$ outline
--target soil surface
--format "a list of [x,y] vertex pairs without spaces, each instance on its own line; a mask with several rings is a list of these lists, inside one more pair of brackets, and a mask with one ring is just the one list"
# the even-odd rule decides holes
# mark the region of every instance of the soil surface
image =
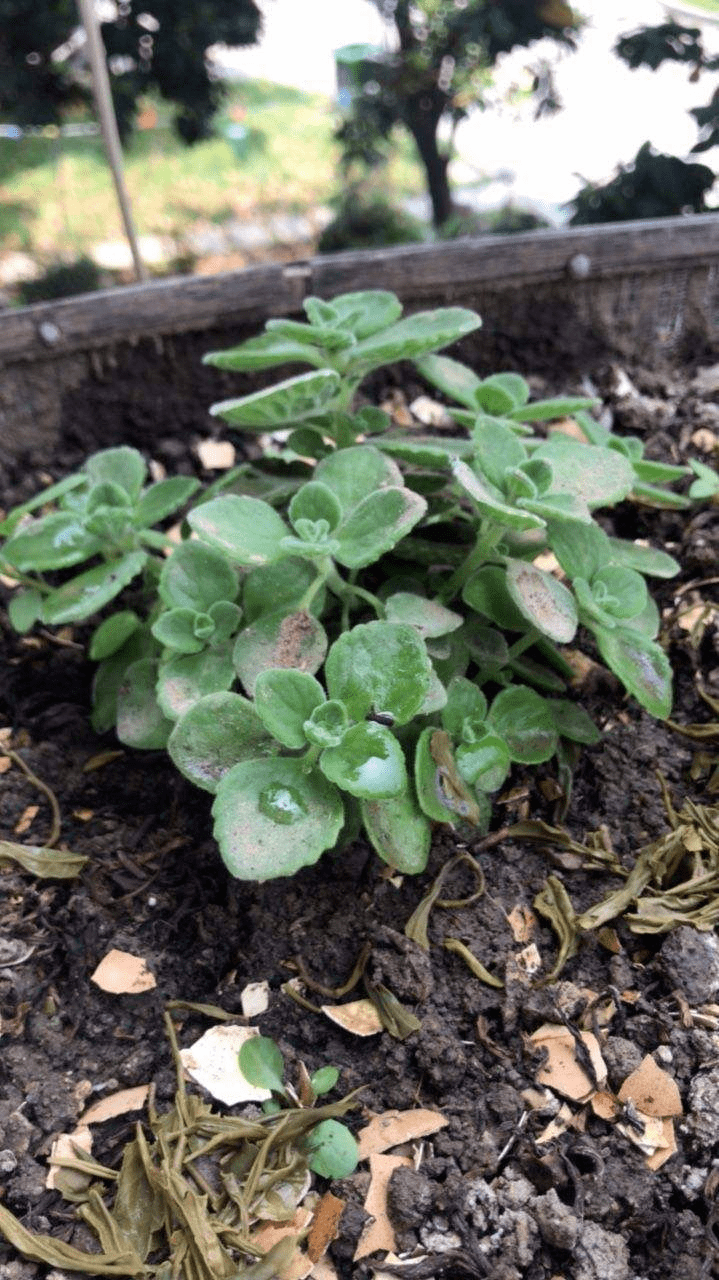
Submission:
[[[719,1274],[719,952],[715,934],[686,926],[663,933],[635,934],[620,917],[608,929],[590,931],[553,981],[558,937],[533,904],[551,876],[562,883],[578,912],[620,887],[621,879],[545,842],[505,837],[484,840],[438,827],[427,874],[395,880],[363,841],[290,879],[254,886],[230,880],[209,833],[210,798],[183,781],[161,754],[119,750],[111,735],[97,739],[88,726],[90,670],[78,635],[15,637],[1,614],[5,660],[0,678],[1,752],[10,747],[56,795],[62,816],[61,846],[90,858],[78,879],[50,882],[4,865],[0,872],[0,1202],[29,1229],[89,1248],[89,1234],[59,1191],[46,1189],[47,1157],[54,1137],[73,1128],[88,1104],[125,1087],[153,1083],[158,1109],[170,1105],[177,1084],[162,1014],[169,999],[213,1004],[244,1022],[240,997],[247,983],[269,981],[269,1008],[251,1022],[277,1041],[293,1071],[333,1063],[342,1072],[333,1099],[362,1085],[358,1106],[346,1119],[355,1131],[388,1109],[430,1108],[447,1120],[390,1179],[388,1212],[407,1277],[491,1277],[495,1280],[702,1280]],[[593,667],[581,696],[602,729],[601,743],[581,753],[563,825],[578,843],[596,831],[629,869],[639,850],[671,830],[658,771],[677,810],[685,799],[711,806],[717,736],[696,742],[641,712],[607,672]],[[673,514],[625,503],[614,514],[611,529],[625,538],[648,538],[681,560],[681,579],[653,582],[676,675],[675,721],[684,726],[718,719],[697,691],[697,672],[709,693],[719,697],[716,506]],[[606,363],[592,370],[593,383],[611,410],[615,431],[643,435],[649,456],[675,462],[692,455],[717,464],[719,369],[696,380],[697,369],[644,370]],[[682,1108],[674,1121],[676,1152],[655,1170],[630,1136],[642,1131],[628,1103],[622,1128],[557,1088],[542,1088],[543,1051],[529,1038],[547,1023],[567,1030],[593,1092],[600,1076],[587,1064],[579,1033],[596,1034],[613,1094],[647,1056],[677,1084]],[[365,944],[372,946],[366,976],[386,986],[421,1023],[403,1041],[386,1033],[361,1039],[296,1004],[282,989],[297,965],[326,987],[344,984]],[[428,952],[405,936],[404,925],[448,859],[466,847],[485,873],[486,892],[469,906],[436,908],[430,918]],[[42,846],[52,821],[48,802],[8,756],[0,782],[0,836]],[[370,1275],[384,1253],[353,1261],[367,1215],[368,1164],[331,1188],[346,1204],[328,1256],[340,1280]],[[495,830],[527,818],[555,822],[562,795],[554,763],[512,775],[495,808]],[[144,958],[158,985],[144,994],[107,995],[89,979],[99,961],[113,948]],[[79,461],[75,437],[39,471],[8,475],[0,506],[8,507]],[[138,1117],[135,1112],[95,1126],[95,1158],[116,1168]],[[50,1273],[0,1242],[1,1280],[35,1280]],[[213,1021],[198,1012],[175,1010],[179,1043],[190,1045]],[[489,986],[442,943],[459,938],[504,986]],[[470,867],[459,862],[442,891],[459,900],[477,887]],[[582,391],[581,369],[574,378],[534,377],[533,394]],[[184,471],[200,466],[190,448],[172,463]]]

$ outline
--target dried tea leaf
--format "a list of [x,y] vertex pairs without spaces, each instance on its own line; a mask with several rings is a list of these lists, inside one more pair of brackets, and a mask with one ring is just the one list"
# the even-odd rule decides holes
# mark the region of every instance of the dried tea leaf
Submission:
[[144,959],[116,949],[109,951],[92,974],[90,980],[102,990],[112,994],[138,994],[154,989],[157,984]]
[[0,1203],[0,1232],[11,1245],[25,1258],[61,1270],[79,1272],[86,1276],[90,1275],[143,1277],[146,1273],[142,1261],[130,1248],[100,1253],[87,1253],[51,1236],[33,1234]]
[[100,752],[93,755],[86,760],[81,771],[85,773],[96,771],[115,760],[122,757],[125,753],[121,750],[114,749]]
[[118,1091],[100,1100],[87,1109],[80,1119],[80,1125],[88,1125],[100,1123],[112,1118],[134,1111],[141,1110],[144,1106],[149,1093],[149,1085],[141,1085]]
[[362,1037],[366,1037],[380,1033],[384,1027],[376,1008],[371,1000],[365,998],[338,1005],[321,1005],[322,1012],[332,1021],[350,1033]]
[[383,984],[372,984],[365,975],[364,984],[370,999],[375,1007],[384,1029],[396,1039],[403,1040],[413,1033],[421,1028],[421,1021],[405,1007],[389,989]]
[[549,920],[559,939],[559,951],[554,965],[546,980],[553,981],[561,971],[567,959],[576,952],[578,932],[575,912],[568,894],[562,882],[556,876],[549,876],[544,888],[534,899],[534,906],[539,913]]
[[372,1221],[365,1226],[356,1247],[353,1259],[356,1262],[378,1250],[395,1251],[396,1245],[394,1231],[387,1212],[387,1194],[390,1178],[395,1169],[402,1167],[411,1167],[412,1161],[407,1157],[374,1154],[369,1157],[371,1179],[364,1204],[364,1209],[371,1217]]
[[189,1047],[180,1051],[180,1059],[188,1075],[211,1095],[229,1106],[248,1101],[265,1101],[271,1098],[271,1090],[250,1084],[241,1072],[238,1057],[241,1046],[248,1040],[258,1035],[258,1028],[233,1025],[219,1025],[211,1028]]
[[404,1111],[390,1110],[374,1117],[358,1134],[359,1160],[365,1159],[373,1154],[382,1153],[393,1147],[405,1142],[418,1140],[440,1130],[448,1124],[447,1118],[438,1112],[422,1108]]
[[461,941],[453,938],[445,938],[443,945],[446,950],[458,955],[477,978],[489,986],[500,989],[504,987],[504,982],[488,971],[485,967]]
[[152,1246],[155,1235],[163,1226],[163,1201],[156,1186],[148,1178],[139,1142],[137,1140],[126,1145],[118,1177],[116,1194],[112,1212],[119,1231],[130,1242],[144,1262]]
[[622,1103],[630,1099],[643,1114],[657,1118],[664,1118],[682,1115],[682,1104],[678,1088],[675,1081],[671,1075],[659,1067],[651,1055],[646,1055],[638,1067],[624,1081],[617,1096]]
[[30,873],[40,878],[57,879],[69,879],[78,876],[88,861],[86,857],[66,851],[35,846],[27,846],[0,840],[0,866],[7,862],[17,863]]
[[593,1080],[581,1064],[577,1054],[577,1045],[575,1037],[569,1029],[559,1024],[544,1024],[529,1037],[529,1042],[534,1048],[546,1050],[546,1061],[536,1072],[535,1079],[538,1084],[548,1086],[574,1101],[587,1102],[597,1088],[601,1088],[606,1080],[606,1069],[597,1039],[591,1032],[583,1031],[578,1036],[586,1051],[594,1076]]

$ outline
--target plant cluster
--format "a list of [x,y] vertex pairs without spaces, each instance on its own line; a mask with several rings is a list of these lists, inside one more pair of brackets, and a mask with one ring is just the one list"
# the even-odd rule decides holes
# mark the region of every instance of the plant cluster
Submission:
[[[8,610],[15,629],[83,622],[103,612],[88,644],[95,662],[93,726],[136,748],[166,749],[181,773],[213,796],[214,831],[230,873],[253,881],[290,874],[363,830],[382,859],[409,874],[425,868],[433,821],[488,828],[493,796],[515,764],[534,765],[556,758],[566,794],[578,745],[595,743],[600,734],[585,710],[567,694],[574,673],[563,648],[590,635],[601,657],[644,708],[660,718],[671,714],[671,668],[658,638],[660,621],[645,578],[673,576],[679,565],[666,552],[608,536],[593,513],[628,498],[681,505],[718,491],[716,473],[699,463],[688,497],[666,487],[691,471],[645,460],[639,439],[615,437],[591,416],[592,401],[574,397],[531,402],[529,384],[516,372],[483,377],[437,351],[476,329],[481,320],[468,309],[445,308],[404,317],[394,294],[373,291],[305,301],[306,322],[272,319],[262,334],[205,360],[224,369],[257,370],[303,361],[311,370],[214,406],[212,411],[243,432],[256,433],[265,451],[257,463],[241,465],[199,495],[196,480],[176,476],[148,486],[144,459],[125,446],[97,453],[82,469],[11,513],[0,527],[2,571],[19,581]],[[371,405],[352,410],[355,394],[364,375],[398,359],[414,359],[421,374],[449,399],[458,432],[429,436],[391,431],[388,415]],[[179,543],[155,527],[183,508]],[[573,415],[573,435],[543,425]],[[105,610],[129,586],[118,612]]]

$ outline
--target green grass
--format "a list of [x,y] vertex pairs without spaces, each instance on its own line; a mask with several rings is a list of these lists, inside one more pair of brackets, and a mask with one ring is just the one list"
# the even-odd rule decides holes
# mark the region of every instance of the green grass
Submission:
[[[337,189],[338,148],[332,137],[335,120],[334,106],[327,98],[271,83],[255,81],[232,85],[215,138],[188,148],[172,132],[167,106],[158,103],[159,128],[136,133],[125,154],[126,179],[138,233],[179,237],[197,223],[221,223],[231,218],[261,219],[264,213],[300,212],[325,203]],[[16,142],[0,139],[0,250],[24,250],[44,262],[80,256],[98,242],[124,238],[114,191],[100,139],[42,136]],[[423,190],[421,170],[408,140],[398,147],[386,180],[398,195]],[[250,129],[255,143],[240,161],[221,131],[233,115]]]
[[698,8],[706,11],[719,17],[719,0],[682,0],[682,3],[691,8]]

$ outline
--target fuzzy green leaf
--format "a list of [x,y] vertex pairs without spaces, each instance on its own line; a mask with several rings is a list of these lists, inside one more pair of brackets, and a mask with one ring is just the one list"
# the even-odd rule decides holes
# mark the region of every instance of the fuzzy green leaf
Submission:
[[303,726],[316,709],[325,703],[325,695],[321,685],[314,677],[306,672],[288,669],[270,669],[260,673],[255,683],[254,694],[256,712],[269,733],[284,746],[291,749],[303,748],[307,741]]
[[456,676],[447,685],[447,702],[441,714],[442,725],[452,739],[461,739],[464,722],[468,720],[484,721],[487,710],[487,700],[481,689],[472,681],[463,676]]
[[94,632],[89,645],[88,654],[92,661],[102,661],[118,651],[141,625],[139,616],[133,611],[125,610],[116,613],[105,619]]
[[342,508],[336,495],[327,485],[315,480],[304,484],[295,494],[290,503],[288,512],[291,524],[297,529],[297,520],[326,521],[330,531],[335,529],[342,517]]
[[490,725],[506,743],[512,760],[528,764],[537,764],[549,759],[557,748],[558,735],[550,709],[545,699],[533,690],[524,686],[513,686],[501,691],[493,701],[487,718]]
[[345,367],[350,376],[364,375],[373,369],[398,360],[412,359],[447,346],[479,327],[481,322],[476,313],[462,308],[439,308],[432,311],[416,313],[360,341],[345,354]]
[[362,819],[365,831],[374,849],[383,860],[396,870],[404,874],[420,874],[426,869],[431,845],[431,829],[428,819],[419,808],[412,789],[408,788],[396,796],[381,800],[362,800],[361,805]]
[[315,470],[315,479],[328,487],[337,497],[344,513],[349,513],[365,498],[379,490],[389,487],[402,487],[403,477],[397,465],[373,445],[364,444],[336,451],[320,461]]
[[571,580],[578,577],[588,580],[600,569],[612,560],[612,549],[610,541],[605,532],[595,523],[578,526],[561,521],[550,521],[548,523],[548,536],[549,544],[561,567]]
[[395,294],[385,290],[368,290],[347,293],[334,298],[331,304],[342,326],[348,328],[358,339],[362,339],[387,328],[398,320],[402,313],[402,305]]
[[240,761],[268,755],[277,747],[274,739],[269,736],[252,703],[234,692],[224,691],[203,696],[185,711],[173,728],[167,744],[168,753],[178,770],[196,785],[214,794],[222,777]]
[[349,726],[349,722],[346,709],[343,703],[336,700],[328,700],[317,705],[303,726],[304,734],[307,741],[323,748],[338,746]]
[[312,1073],[310,1077],[310,1084],[313,1091],[316,1096],[321,1096],[331,1091],[337,1083],[339,1078],[339,1070],[332,1066],[325,1066]]
[[324,354],[306,344],[271,331],[259,335],[233,348],[221,351],[205,353],[202,363],[219,368],[237,371],[250,371],[259,370],[289,363],[301,363],[310,364],[321,368],[325,362]]
[[329,650],[325,665],[325,672],[329,697],[343,701],[351,718],[362,720],[370,711],[390,714],[398,724],[405,724],[416,715],[430,687],[431,664],[424,645],[414,629],[406,625],[386,622],[373,622],[359,625],[341,635]]
[[129,582],[141,572],[148,560],[147,552],[134,551],[117,560],[108,562],[71,579],[45,598],[42,614],[44,622],[49,625],[60,625],[65,623],[82,621],[97,612],[118,595]]
[[318,770],[307,773],[302,759],[279,757],[246,761],[236,765],[220,780],[212,810],[215,821],[214,832],[223,859],[231,874],[239,879],[260,881],[293,874],[301,867],[316,862],[324,850],[334,845],[343,823],[343,807],[339,792]]
[[570,591],[551,574],[533,564],[518,560],[508,560],[506,564],[506,585],[511,598],[532,626],[558,643],[569,643],[575,635],[578,623],[576,603]]
[[327,650],[327,636],[321,624],[312,614],[305,611],[288,613],[284,608],[262,615],[238,634],[233,651],[233,664],[247,693],[254,697],[255,683],[260,673],[271,668],[290,668],[313,675],[321,666]]
[[457,768],[460,775],[469,785],[475,786],[481,791],[489,793],[498,790],[504,782],[510,770],[511,762],[509,750],[503,739],[495,734],[488,732],[472,743],[463,743],[458,746],[455,753]]
[[198,653],[176,655],[161,663],[158,674],[156,692],[158,702],[163,712],[170,720],[175,721],[205,695],[227,691],[233,682],[235,674],[230,648],[226,646],[218,649],[207,648]]
[[591,580],[591,588],[595,599],[604,610],[616,619],[629,621],[642,613],[646,607],[648,596],[647,588],[642,576],[634,570],[615,565],[609,565],[595,572]]
[[361,799],[387,799],[401,794],[407,787],[407,775],[403,751],[395,736],[385,726],[372,722],[362,722],[349,728],[338,745],[324,750],[319,760],[319,765],[326,777],[340,788]]
[[21,572],[44,572],[73,566],[97,554],[103,548],[102,540],[88,532],[83,521],[71,512],[55,512],[38,519],[21,529],[5,543],[2,549],[2,559]]
[[198,614],[191,608],[174,608],[162,612],[152,625],[151,630],[156,639],[164,646],[183,654],[193,654],[201,652],[205,646],[205,640],[195,634],[195,620],[210,615]]
[[217,600],[234,601],[238,593],[237,575],[222,553],[193,540],[185,542],[178,546],[164,563],[159,580],[159,596],[168,607],[184,607],[203,613]]
[[465,603],[503,629],[527,631],[527,619],[510,594],[504,569],[497,566],[485,566],[470,578],[463,589],[462,596]]
[[173,723],[163,715],[155,694],[158,663],[152,659],[141,659],[130,666],[125,673],[118,692],[117,709],[117,736],[123,744],[139,749],[160,749],[166,746]]
[[230,399],[211,405],[210,413],[246,430],[270,431],[322,414],[341,391],[342,383],[339,374],[330,369],[320,369],[285,380],[241,398]]
[[146,489],[139,498],[136,509],[136,523],[142,527],[150,527],[164,519],[186,503],[199,486],[199,482],[195,477],[173,476],[162,480]]
[[470,496],[481,514],[510,529],[528,529],[543,528],[545,523],[541,517],[527,511],[523,511],[506,503],[490,483],[476,474],[474,470],[459,459],[453,459],[451,467],[454,478],[465,492]]
[[481,384],[481,380],[471,369],[457,361],[442,355],[430,354],[415,360],[415,364],[419,372],[431,383],[448,397],[464,405],[470,410],[475,410],[478,405],[476,394]]
[[418,523],[427,510],[427,502],[407,487],[382,489],[364,498],[346,517],[336,530],[336,537],[339,544],[334,556],[339,563],[350,569],[357,569],[373,563],[393,547]]
[[550,421],[570,416],[579,411],[589,409],[597,405],[597,400],[584,397],[557,397],[519,406],[509,411],[507,415],[522,422],[545,421]]
[[98,452],[85,462],[84,469],[93,486],[106,482],[121,486],[133,504],[138,500],[147,475],[147,468],[142,456],[136,449],[126,446],[119,446]]
[[601,733],[585,709],[576,703],[566,699],[550,699],[546,704],[550,711],[553,721],[558,732],[561,736],[575,742],[585,745],[595,745],[601,738]]
[[10,598],[7,608],[9,620],[14,630],[20,634],[28,633],[42,615],[43,597],[35,588],[19,589]]
[[191,511],[188,516],[190,527],[210,546],[223,552],[233,561],[239,564],[253,566],[267,564],[282,557],[282,539],[288,535],[289,529],[274,509],[261,500],[246,496],[226,495],[215,498]]
[[440,637],[455,631],[462,625],[463,619],[460,615],[435,602],[410,592],[397,592],[387,598],[385,604],[387,621],[402,623],[413,626],[424,639]]
[[[295,612],[317,575],[316,569],[309,562],[293,557],[287,558],[250,571],[244,581],[242,604],[247,623],[253,623],[261,615],[282,609],[287,613]],[[312,611],[320,614],[325,595],[322,587],[313,598]]]
[[672,675],[671,666],[664,650],[650,639],[634,629],[618,627],[610,631],[596,625],[594,632],[601,657],[642,706],[659,719],[665,719],[671,714],[672,700]]
[[672,578],[680,572],[680,566],[677,560],[667,553],[649,546],[614,538],[609,539],[612,562],[637,571],[649,577]]
[[619,502],[631,492],[635,479],[632,465],[624,456],[614,451],[582,443],[560,433],[556,432],[533,452],[533,457],[543,459],[549,463],[553,472],[552,493],[570,493],[585,502],[590,509]]

